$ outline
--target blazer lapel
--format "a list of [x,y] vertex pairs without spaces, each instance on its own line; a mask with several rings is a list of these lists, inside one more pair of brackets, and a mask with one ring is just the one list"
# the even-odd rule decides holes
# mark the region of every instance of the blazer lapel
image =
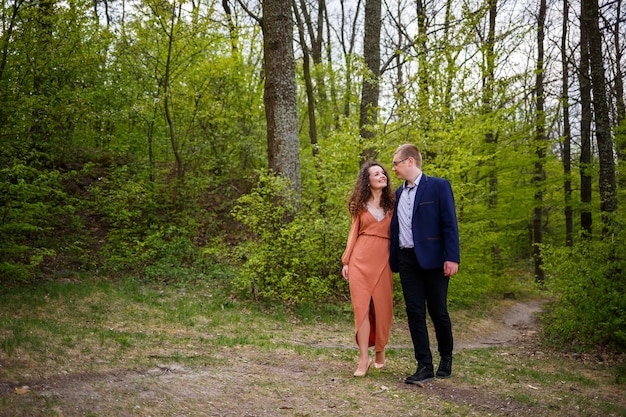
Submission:
[[424,174],[423,173],[417,189],[414,202],[413,210],[414,218],[422,198],[424,194],[424,192],[428,184],[428,177]]

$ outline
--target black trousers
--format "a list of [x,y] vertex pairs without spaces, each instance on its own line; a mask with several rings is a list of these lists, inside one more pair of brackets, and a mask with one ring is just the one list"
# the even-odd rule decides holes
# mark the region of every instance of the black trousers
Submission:
[[419,365],[426,365],[432,367],[433,362],[426,321],[426,310],[430,316],[434,326],[439,356],[451,356],[453,349],[453,339],[451,322],[447,307],[447,292],[450,278],[443,274],[443,268],[428,270],[423,269],[418,262],[413,249],[400,249],[398,257],[398,266],[406,307],[409,328],[414,348],[415,357]]

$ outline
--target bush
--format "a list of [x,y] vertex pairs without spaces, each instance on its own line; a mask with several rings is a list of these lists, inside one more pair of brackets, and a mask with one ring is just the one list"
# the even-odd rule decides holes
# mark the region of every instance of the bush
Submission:
[[183,181],[161,184],[143,178],[141,173],[136,173],[126,166],[122,166],[89,188],[94,200],[94,211],[106,225],[107,234],[102,253],[105,272],[109,273],[128,272],[135,272],[143,276],[147,281],[158,282],[178,282],[190,280],[196,274],[192,267],[199,250],[195,241],[200,227],[194,216],[201,211],[194,203],[188,203],[177,195],[192,195],[191,187]]
[[598,346],[605,346],[617,352],[626,352],[626,245],[623,231],[621,234],[601,241],[583,241],[571,248],[555,248],[547,246],[543,248],[544,266],[546,273],[546,285],[559,297],[547,310],[542,319],[545,327],[546,340],[553,345],[567,345],[578,350],[585,350]]
[[231,214],[252,232],[254,239],[240,243],[237,247],[237,255],[243,263],[240,273],[233,281],[235,288],[258,299],[279,300],[288,303],[308,302],[328,299],[344,289],[340,277],[340,257],[345,245],[347,230],[343,224],[331,215],[319,215],[319,204],[305,198],[298,202],[287,180],[267,173],[261,173],[256,180],[256,185],[250,193],[239,198]]
[[14,165],[0,169],[0,244],[0,279],[4,282],[13,284],[28,281],[41,275],[42,269],[46,262],[56,257],[58,253],[64,250],[65,242],[64,237],[81,226],[76,217],[76,200],[70,197],[64,190],[64,183],[68,175],[54,170],[41,170],[21,164]]

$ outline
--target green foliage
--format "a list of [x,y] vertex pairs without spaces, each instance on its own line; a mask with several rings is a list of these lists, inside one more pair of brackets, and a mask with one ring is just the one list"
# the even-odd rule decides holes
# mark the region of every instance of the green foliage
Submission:
[[43,171],[21,164],[16,164],[12,166],[0,169],[0,220],[0,277],[7,283],[23,282],[36,277],[47,260],[54,258],[58,253],[63,251],[65,234],[79,228],[80,223],[75,216],[77,202],[66,193],[63,184],[67,177],[58,171]]
[[110,272],[137,271],[143,274],[146,280],[182,282],[193,277],[196,272],[192,269],[198,250],[195,240],[200,226],[193,216],[185,214],[198,210],[197,204],[184,199],[178,200],[172,199],[172,193],[186,195],[195,194],[188,190],[185,183],[177,181],[172,184],[160,185],[142,178],[141,172],[135,173],[125,165],[113,172],[111,176],[103,179],[89,188],[94,198],[94,210],[107,224],[107,237],[103,252],[105,269]]
[[547,342],[557,346],[570,346],[576,349],[585,350],[604,345],[619,352],[626,352],[626,245],[624,231],[610,238],[599,241],[582,241],[571,248],[547,246],[543,247],[544,264],[548,278],[546,285],[558,297],[543,317]]
[[[472,80],[484,79],[484,68],[471,59],[463,63],[454,57],[466,52],[464,42],[452,45],[446,40],[426,54],[419,67],[428,77],[428,89],[423,89],[416,74],[406,73],[398,101],[383,112],[385,121],[370,128],[376,137],[364,141],[359,134],[359,90],[365,67],[356,54],[314,65],[314,83],[317,143],[311,144],[305,95],[300,95],[302,199],[296,202],[283,180],[262,173],[251,190],[246,175],[267,165],[266,132],[263,103],[262,30],[235,12],[232,27],[224,25],[224,15],[212,3],[189,7],[176,3],[145,3],[125,14],[123,27],[116,21],[100,22],[92,2],[82,1],[66,3],[15,2],[2,8],[4,59],[0,71],[0,271],[1,282],[18,283],[41,277],[77,276],[86,269],[114,275],[135,274],[140,282],[184,283],[190,280],[218,279],[226,288],[232,276],[232,247],[242,271],[233,282],[244,295],[302,304],[348,294],[338,269],[349,225],[345,202],[357,171],[362,149],[371,149],[387,170],[396,145],[414,141],[424,152],[424,173],[449,178],[454,188],[460,224],[462,262],[460,272],[450,283],[450,304],[466,309],[480,300],[519,291],[531,272],[532,218],[536,204],[534,176],[533,105],[525,85],[532,85],[532,72],[506,76],[505,61],[495,66],[499,75],[477,90]],[[558,141],[552,139],[543,165],[547,176],[541,187],[546,269],[559,300],[554,307],[552,337],[556,340],[591,340],[595,343],[624,346],[622,291],[610,280],[624,281],[618,250],[611,259],[603,242],[564,249],[563,170]],[[474,17],[446,34],[461,40],[474,31]],[[626,143],[624,122],[615,128],[615,144],[621,159]],[[515,42],[528,34],[528,28],[511,30],[507,38]],[[619,205],[623,207],[624,175],[617,176]],[[573,165],[572,189],[579,190],[580,167]],[[592,214],[600,220],[596,178]],[[548,108],[547,117],[559,120],[558,108]],[[600,166],[594,160],[588,172],[596,177]],[[581,207],[575,195],[572,203],[575,219]],[[504,58],[516,47],[505,42]],[[601,304],[601,314],[584,314]],[[299,92],[304,93],[304,79],[299,79]],[[390,182],[400,185],[392,173]],[[548,130],[549,139],[559,135]]]
[[289,303],[309,302],[326,299],[338,292],[340,257],[343,243],[344,233],[340,233],[342,228],[333,217],[319,215],[319,206],[305,198],[302,202],[297,202],[287,180],[267,173],[260,173],[251,192],[239,198],[232,212],[234,218],[246,225],[255,237],[255,241],[243,242],[237,247],[237,254],[243,263],[239,276],[235,278],[234,284],[237,289],[258,298],[271,300],[276,299]]

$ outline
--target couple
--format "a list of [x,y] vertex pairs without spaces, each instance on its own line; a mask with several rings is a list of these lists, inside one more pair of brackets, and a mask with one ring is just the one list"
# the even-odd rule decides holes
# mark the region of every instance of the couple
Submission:
[[[385,362],[385,347],[388,341],[393,316],[392,305],[393,272],[399,272],[406,306],[407,317],[417,363],[417,371],[403,380],[408,384],[420,384],[435,378],[426,322],[427,310],[434,325],[440,359],[436,375],[441,378],[450,377],[452,370],[453,336],[447,306],[447,291],[450,277],[457,273],[460,256],[458,229],[453,195],[450,183],[444,179],[426,176],[421,170],[422,159],[419,149],[410,143],[397,148],[393,155],[392,169],[404,183],[396,190],[395,199],[389,183],[386,170],[378,163],[370,161],[363,164],[350,198],[349,208],[352,218],[352,222],[345,251],[342,257],[342,274],[349,284],[355,320],[356,342],[360,350],[359,364],[354,376],[365,376],[370,366],[381,369]],[[371,361],[368,350],[373,345],[376,357]]]

